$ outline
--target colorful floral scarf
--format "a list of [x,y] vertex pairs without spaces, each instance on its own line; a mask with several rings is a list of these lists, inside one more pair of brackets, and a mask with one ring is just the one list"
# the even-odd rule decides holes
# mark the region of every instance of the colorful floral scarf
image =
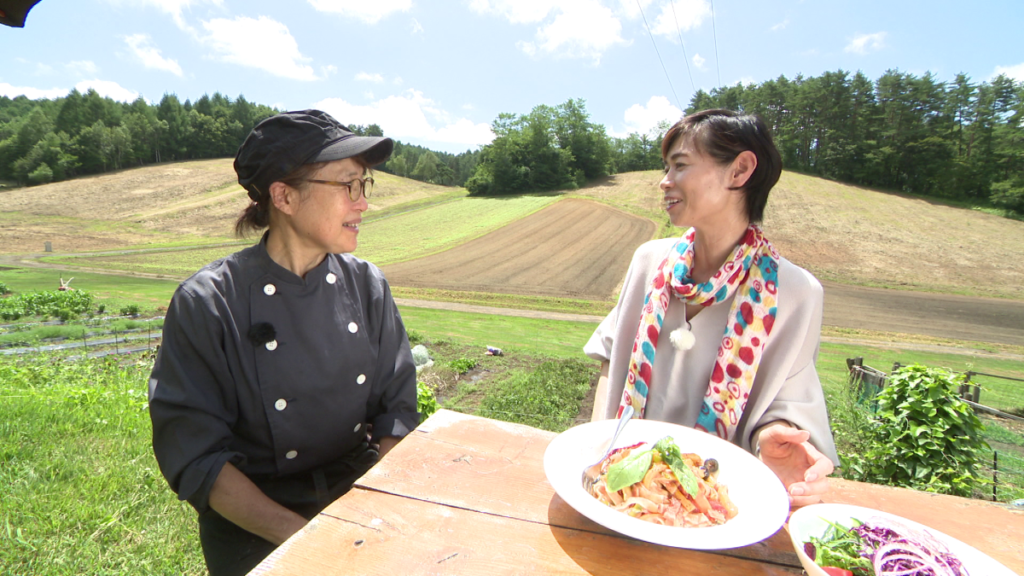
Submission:
[[632,404],[638,416],[642,418],[651,382],[655,351],[662,325],[672,294],[685,303],[709,306],[735,295],[706,394],[695,428],[716,434],[725,439],[732,437],[746,405],[763,349],[775,321],[779,254],[756,225],[751,224],[730,258],[709,281],[696,285],[689,277],[693,259],[695,230],[691,229],[676,243],[667,258],[661,263],[646,296],[618,415],[627,404]]

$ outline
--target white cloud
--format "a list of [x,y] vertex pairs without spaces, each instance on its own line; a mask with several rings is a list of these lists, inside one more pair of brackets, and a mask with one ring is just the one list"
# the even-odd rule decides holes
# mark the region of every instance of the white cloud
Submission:
[[510,23],[519,24],[537,23],[545,19],[551,11],[555,9],[557,3],[550,0],[470,0],[469,5],[470,10],[482,15],[497,15],[506,18]]
[[170,16],[175,23],[180,29],[192,32],[194,31],[185,21],[183,15],[183,11],[191,9],[193,5],[210,4],[219,7],[223,7],[223,0],[109,0],[116,4],[122,4],[127,3],[133,5],[151,6]]
[[424,29],[417,19],[412,19],[412,35],[422,34],[424,31]]
[[704,70],[704,66],[706,59],[702,57],[699,53],[695,53],[692,59],[693,64],[700,70]]
[[98,68],[94,62],[90,61],[73,61],[65,64],[65,68],[72,73],[84,76],[87,75],[94,75],[98,72]]
[[132,50],[134,54],[142,63],[145,67],[170,72],[181,78],[184,74],[179,64],[175,60],[162,57],[159,49],[151,45],[151,40],[149,36],[145,34],[134,34],[124,38],[125,41]]
[[315,9],[322,12],[336,13],[349,17],[353,17],[369,24],[374,24],[392,13],[408,11],[412,6],[412,0],[377,0],[373,2],[368,2],[364,0],[308,0],[310,5]]
[[474,147],[492,142],[494,136],[488,124],[478,124],[464,118],[453,118],[446,112],[436,107],[435,103],[418,91],[411,89],[399,96],[392,96],[364,105],[357,105],[338,98],[325,99],[316,103],[312,107],[326,111],[344,124],[378,124],[387,136],[405,139],[411,138],[457,145],[467,147]]
[[16,86],[6,83],[0,83],[0,96],[4,96],[10,98],[14,98],[18,96],[25,96],[31,100],[35,100],[43,98],[48,99],[53,99],[66,96],[70,91],[69,89],[61,88],[42,89],[31,87],[24,87]]
[[712,14],[710,3],[706,0],[674,0],[663,5],[660,13],[655,20],[651,30],[653,34],[662,35],[674,39],[678,39],[680,32],[685,32],[699,27]]
[[371,91],[364,91],[363,95],[365,99],[370,100],[374,99],[374,93]]
[[844,52],[864,55],[871,51],[877,51],[884,47],[884,41],[887,35],[885,31],[871,34],[864,34],[856,36],[844,49]]
[[625,45],[629,43],[621,36],[622,25],[618,17],[609,9],[592,0],[579,0],[563,3],[558,14],[551,21],[541,25],[536,34],[534,42],[521,43],[519,48],[532,55],[539,53],[562,57],[592,59],[596,65],[605,51],[617,45]]
[[395,85],[398,86],[402,85],[404,81],[403,80],[400,76],[396,76],[394,80],[391,82]]
[[618,16],[598,0],[470,0],[469,6],[472,11],[485,15],[496,15],[506,19],[513,24],[540,24],[532,41],[517,41],[516,46],[529,56],[550,56],[576,58],[590,58],[597,64],[604,52],[616,45],[630,43],[621,37],[622,26]]
[[992,76],[993,78],[1001,74],[1003,74],[1019,82],[1024,82],[1024,63],[1023,63],[1012,66],[997,66]]
[[783,21],[776,24],[769,29],[774,32],[779,31],[787,27],[790,21],[787,17]]
[[51,74],[54,72],[54,68],[48,64],[42,63],[36,63],[35,68],[34,74],[42,76]]
[[338,70],[337,66],[330,64],[325,66],[321,66],[321,71],[324,78],[331,74],[337,74]]
[[624,137],[631,133],[649,134],[658,127],[658,123],[665,122],[674,123],[682,117],[683,113],[680,109],[670,103],[666,97],[660,96],[652,96],[646,105],[635,104],[626,110],[624,114],[625,126],[624,132],[618,133],[610,132],[613,137]]
[[203,26],[209,35],[202,40],[218,54],[217,58],[225,62],[263,70],[277,76],[298,80],[310,81],[318,79],[312,67],[306,64],[311,59],[302,55],[295,40],[285,25],[262,15],[257,19],[238,17],[232,20],[224,19],[215,19],[203,22]]
[[[96,80],[87,80],[76,83],[75,87],[78,91],[84,94],[90,89],[94,90],[101,96],[110,98],[114,100],[128,103],[134,101],[139,97],[139,93],[127,89],[122,87],[117,83],[112,81]],[[65,94],[71,91],[65,91]]]
[[381,74],[377,73],[372,74],[364,72],[360,72],[355,75],[355,81],[364,81],[376,83],[380,83],[384,82],[384,78]]

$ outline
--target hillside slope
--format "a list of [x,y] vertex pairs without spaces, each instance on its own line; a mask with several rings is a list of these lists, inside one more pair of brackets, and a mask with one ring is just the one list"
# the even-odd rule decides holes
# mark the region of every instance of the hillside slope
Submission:
[[[1024,223],[925,200],[851,186],[785,171],[769,202],[764,227],[785,256],[815,273],[820,279],[849,284],[904,287],[919,290],[1024,299],[1024,244]],[[244,193],[236,184],[231,159],[216,159],[149,166],[47,185],[0,192],[0,254],[41,253],[48,240],[56,253],[120,249],[149,244],[200,244],[232,240],[234,219],[247,202]],[[660,170],[614,175],[568,195],[593,199],[655,221],[665,233],[673,233],[661,208]],[[442,197],[459,196],[465,192],[379,173],[367,218]]]
[[[41,253],[49,240],[55,253],[109,250],[155,243],[207,243],[233,240],[234,221],[249,202],[244,191],[237,183],[231,157],[154,165],[39,186],[0,191],[0,254]],[[455,189],[423,183],[378,172],[375,177],[377,183],[370,199],[371,212],[422,201],[441,195],[451,195]]]
[[[1024,223],[975,211],[943,205],[932,200],[886,193],[785,171],[769,199],[764,222],[765,231],[786,258],[808,269],[822,279],[849,284],[901,287],[919,290],[1024,299]],[[593,198],[648,217],[663,224],[668,221],[661,208],[660,170],[616,175],[577,191],[577,195]]]

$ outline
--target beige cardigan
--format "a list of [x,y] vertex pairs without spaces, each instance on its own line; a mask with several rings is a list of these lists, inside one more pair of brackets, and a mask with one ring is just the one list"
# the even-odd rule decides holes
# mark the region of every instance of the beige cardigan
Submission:
[[[751,435],[762,425],[777,420],[785,420],[811,433],[811,443],[837,465],[838,459],[830,428],[822,389],[815,368],[822,319],[823,289],[814,276],[783,258],[780,262],[777,318],[763,353],[746,409],[739,423],[734,443],[752,452]],[[684,306],[676,298],[671,299],[657,345],[652,378],[644,418],[692,426],[696,423],[732,303],[731,298],[702,310],[690,321],[697,343],[688,351],[678,351],[669,340],[669,334],[684,323]],[[608,386],[603,396],[595,399],[597,418],[614,418],[620,401],[646,292],[658,266],[678,239],[670,238],[647,242],[638,248],[629,267],[617,305],[602,322],[584,347],[584,352],[593,359],[610,362]]]

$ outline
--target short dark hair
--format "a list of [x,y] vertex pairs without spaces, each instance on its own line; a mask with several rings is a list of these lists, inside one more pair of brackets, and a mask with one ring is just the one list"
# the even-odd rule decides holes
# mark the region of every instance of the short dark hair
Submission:
[[762,220],[769,193],[780,177],[782,166],[781,156],[775,145],[769,127],[757,116],[724,109],[709,109],[686,116],[676,123],[666,132],[661,145],[662,158],[666,160],[672,147],[682,138],[688,138],[700,152],[709,156],[721,164],[729,164],[741,153],[748,150],[753,152],[757,159],[757,166],[744,187],[746,209],[748,220],[755,224]]

